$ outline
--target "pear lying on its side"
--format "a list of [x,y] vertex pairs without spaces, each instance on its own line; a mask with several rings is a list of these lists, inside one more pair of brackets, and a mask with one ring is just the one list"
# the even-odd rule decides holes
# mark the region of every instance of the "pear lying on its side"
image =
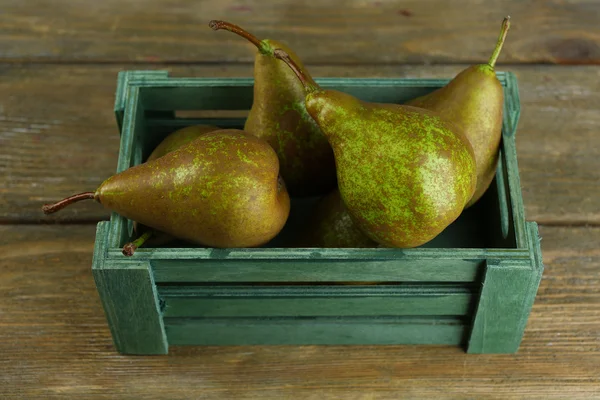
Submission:
[[86,192],[43,207],[44,213],[53,213],[74,202],[86,199],[94,199],[110,209],[129,219],[179,238],[210,247],[253,247],[263,245],[272,239],[283,227],[289,214],[290,201],[285,185],[279,175],[279,162],[276,154],[269,144],[243,131],[229,129],[209,132],[178,149],[152,161],[135,166],[109,178],[94,192]]
[[[163,156],[179,148],[206,133],[221,129],[221,128],[210,125],[195,125],[180,129],[169,134],[152,152],[146,160],[146,162],[154,160]],[[176,238],[163,232],[159,232],[151,228],[141,225],[136,221],[133,222],[134,231],[138,236],[135,240],[123,246],[123,254],[127,256],[132,256],[137,248],[145,244],[152,246],[159,246],[173,242]]]

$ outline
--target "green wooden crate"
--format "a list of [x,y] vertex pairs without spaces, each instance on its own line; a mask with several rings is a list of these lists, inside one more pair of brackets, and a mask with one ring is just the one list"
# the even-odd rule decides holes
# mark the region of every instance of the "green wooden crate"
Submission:
[[[113,213],[110,220],[98,223],[93,265],[93,274],[117,350],[125,354],[166,354],[170,345],[327,344],[438,344],[462,346],[470,353],[514,353],[518,349],[543,270],[536,222],[525,222],[515,147],[515,134],[520,109],[516,78],[510,73],[499,72],[498,76],[505,89],[505,112],[500,160],[495,181],[482,199],[430,243],[415,249],[305,249],[280,247],[281,240],[295,232],[314,199],[293,200],[292,213],[282,233],[265,248],[238,249],[188,248],[140,248],[133,257],[122,256],[121,247],[132,238],[132,222]],[[248,110],[252,101],[253,79],[170,78],[164,71],[129,71],[119,74],[115,111],[121,132],[118,172],[140,163],[169,132],[181,127],[202,123],[228,127],[243,127],[244,118],[213,117],[181,118],[181,110]],[[344,91],[369,101],[401,103],[445,85],[449,81],[434,79],[317,79],[322,86]]]

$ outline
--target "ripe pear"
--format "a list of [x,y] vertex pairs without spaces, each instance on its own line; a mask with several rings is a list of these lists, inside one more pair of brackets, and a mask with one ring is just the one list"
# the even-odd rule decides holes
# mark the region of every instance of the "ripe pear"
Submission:
[[407,102],[406,104],[435,111],[461,128],[473,147],[477,168],[477,185],[474,195],[467,204],[467,208],[478,201],[488,188],[495,175],[498,161],[502,127],[504,98],[502,85],[497,78],[494,67],[503,45],[510,25],[510,20],[508,16],[503,22],[502,29],[496,47],[487,64],[474,65],[464,70],[445,86],[426,95]]
[[290,200],[284,183],[279,174],[279,163],[276,153],[266,142],[240,130],[226,129],[207,133],[180,148],[154,160],[130,168],[109,178],[94,192],[82,193],[43,207],[45,214],[55,212],[76,201],[93,198],[109,209],[129,219],[179,238],[210,247],[251,247],[263,245],[273,238],[283,227],[289,214]]
[[460,129],[433,111],[402,105],[365,102],[343,92],[323,89],[309,81],[283,50],[277,50],[273,53],[288,64],[305,86],[307,93],[305,102],[308,113],[313,117],[329,140],[334,152],[340,193],[350,215],[360,229],[373,240],[385,246],[407,248],[422,245],[435,237],[459,216],[475,190],[476,180],[475,160],[472,147]]
[[308,219],[308,223],[304,226],[300,234],[295,243],[295,247],[320,248],[363,248],[376,247],[379,245],[372,240],[361,231],[351,218],[342,200],[339,190],[337,188],[319,200],[313,209]]
[[[303,68],[300,58],[287,46],[277,41],[268,39],[260,40],[236,25],[223,21],[212,20],[209,25],[214,30],[225,29],[245,38],[258,48],[254,66],[254,88],[253,103],[243,129],[268,142],[275,150],[280,160],[281,173],[291,196],[297,197],[321,195],[330,192],[336,185],[335,163],[332,150],[327,140],[315,122],[307,112],[304,103],[305,93],[303,85],[299,82],[293,72],[281,61],[274,57],[273,52],[276,48],[284,49],[300,68]],[[314,82],[311,77],[307,76],[308,81]]]
[[[219,127],[208,125],[196,125],[180,129],[169,134],[151,153],[146,160],[146,162],[159,158],[168,153],[177,149],[194,140],[203,134],[220,129]],[[136,249],[147,243],[154,246],[168,244],[176,239],[172,236],[141,225],[134,221],[134,231],[140,236],[133,241],[124,245],[123,250],[123,254],[127,256],[132,256]]]

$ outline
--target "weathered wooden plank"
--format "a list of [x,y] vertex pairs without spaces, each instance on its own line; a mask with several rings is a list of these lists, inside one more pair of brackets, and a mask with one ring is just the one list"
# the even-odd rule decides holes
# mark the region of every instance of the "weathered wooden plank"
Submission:
[[541,227],[545,271],[520,350],[516,355],[471,355],[454,346],[281,346],[172,347],[168,357],[141,357],[121,356],[115,350],[92,276],[91,267],[95,227],[90,225],[48,226],[0,226],[0,381],[0,398],[50,399],[70,397],[92,399],[135,398],[155,399],[168,397],[173,399],[202,398],[321,399],[328,396],[349,399],[370,396],[376,399],[407,397],[446,399],[468,395],[475,397],[562,399],[592,398],[600,391],[600,346],[597,339],[600,326],[600,250],[600,228],[577,228]]
[[396,317],[378,318],[356,317],[312,317],[308,318],[165,318],[165,328],[170,345],[250,345],[319,344],[323,345],[378,344],[414,344],[461,345],[467,326],[462,319],[449,317],[413,318]]
[[472,302],[477,300],[469,287],[456,285],[428,287],[420,286],[384,286],[372,285],[345,287],[334,286],[313,288],[304,286],[294,287],[217,287],[213,288],[177,286],[162,286],[158,288],[159,297],[165,302],[163,313],[164,317],[233,317],[246,316],[250,317],[307,316],[349,316],[353,315],[372,316],[382,315],[391,316],[422,316],[427,315],[450,316],[463,316],[472,311]]
[[[1,182],[0,221],[94,221],[108,218],[108,212],[92,202],[78,204],[51,216],[45,216],[39,211],[42,204],[74,193],[92,190],[116,170],[118,147],[117,125],[112,111],[118,71],[133,66],[64,66],[42,65],[12,66],[0,65],[0,90],[3,94],[0,104],[0,175],[6,178]],[[517,132],[517,151],[527,219],[550,224],[600,224],[600,203],[594,200],[600,196],[600,145],[596,127],[600,125],[600,116],[597,112],[600,102],[600,67],[548,67],[510,67],[519,79],[522,113]],[[462,66],[426,67],[395,66],[361,67],[333,66],[310,67],[315,76],[394,77],[451,77],[461,70]],[[186,66],[174,67],[156,66],[152,68],[169,69],[178,76],[252,76],[252,66]]]
[[123,2],[115,0],[107,0],[97,4],[86,1],[56,0],[4,0],[0,20],[0,56],[3,60],[100,62],[113,61],[156,62],[251,62],[254,52],[250,44],[228,33],[211,31],[207,25],[210,19],[227,19],[244,27],[261,38],[277,39],[289,44],[308,63],[333,63],[349,64],[481,62],[488,59],[495,43],[502,18],[509,13],[513,19],[513,26],[501,62],[600,63],[600,43],[597,20],[600,4],[590,1],[522,1],[484,2],[469,0],[449,2],[442,0],[390,2],[386,1],[327,1],[315,3],[294,2],[289,0],[235,2],[230,0],[217,2],[140,0]]
[[315,259],[313,260],[289,261],[285,262],[274,260],[238,260],[194,262],[185,260],[165,261],[156,261],[152,263],[155,278],[157,282],[303,282],[339,282],[342,278],[348,282],[398,282],[420,280],[435,282],[474,282],[483,263],[477,260],[432,259],[424,261],[409,260],[366,261],[362,259],[326,261]]

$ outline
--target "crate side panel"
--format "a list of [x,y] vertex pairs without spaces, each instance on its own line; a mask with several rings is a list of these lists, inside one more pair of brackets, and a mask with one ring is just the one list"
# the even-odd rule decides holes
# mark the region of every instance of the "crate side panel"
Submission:
[[[141,104],[139,89],[135,86],[127,85],[126,103],[124,112],[123,125],[120,143],[120,148],[116,173],[119,173],[133,166],[142,163],[143,155],[147,134],[144,110]],[[112,212],[110,222],[109,247],[119,247],[125,244],[129,239],[132,233],[132,222],[114,212]]]
[[444,315],[455,316],[467,315],[471,299],[470,295],[456,295],[425,298],[421,297],[391,298],[372,298],[354,297],[343,299],[323,299],[319,298],[305,299],[257,299],[253,298],[239,299],[176,298],[170,297],[163,298],[166,305],[164,317],[234,317],[243,316],[264,317],[287,316],[368,316],[387,315],[392,316],[415,315]]
[[166,304],[163,313],[164,317],[233,317],[246,316],[259,317],[292,316],[368,316],[388,315],[392,316],[415,315],[443,315],[458,316],[467,315],[470,309],[472,298],[471,293],[458,293],[441,295],[422,295],[386,297],[368,297],[354,296],[331,298],[318,297],[314,298],[298,297],[279,298],[267,297],[258,298],[254,297],[227,298],[175,297],[171,296],[161,297]]
[[93,275],[113,337],[113,340],[118,351],[124,354],[166,354],[169,350],[160,309],[157,291],[147,264],[138,264],[124,263],[112,265],[97,265],[93,270]]
[[541,277],[541,271],[530,264],[521,264],[511,265],[506,262],[490,262],[486,268],[482,291],[475,313],[472,331],[469,340],[468,353],[514,353],[518,351],[533,302]]
[[169,318],[165,319],[168,340],[171,345],[281,345],[285,344],[308,345],[393,344],[430,344],[461,345],[466,327],[462,319],[454,318],[409,319],[403,318],[359,318],[341,317],[335,318],[225,318],[190,319]]
[[318,260],[280,260],[155,260],[152,264],[156,282],[316,282],[395,282],[418,281],[443,282],[470,282],[475,281],[484,262],[480,260],[443,259],[415,260]]
[[252,106],[253,92],[253,86],[250,84],[241,84],[237,86],[227,85],[209,85],[197,87],[189,86],[144,87],[140,88],[143,94],[143,106],[146,110],[157,111],[194,110],[247,110]]

